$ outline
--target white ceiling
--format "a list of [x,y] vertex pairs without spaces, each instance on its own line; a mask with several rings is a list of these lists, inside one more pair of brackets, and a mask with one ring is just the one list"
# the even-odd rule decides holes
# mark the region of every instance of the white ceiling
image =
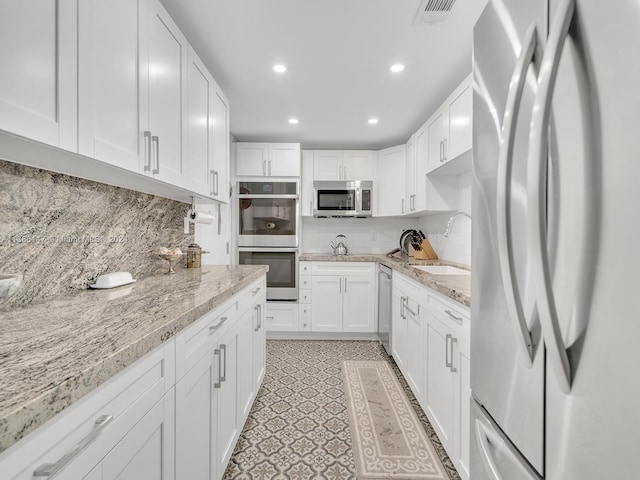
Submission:
[[[415,0],[161,0],[229,98],[231,105],[231,131],[239,141],[284,142],[300,142],[303,148],[378,149],[404,143],[441,103],[461,80],[471,72],[473,25],[488,0],[457,0],[445,23],[413,25],[413,19],[422,1]],[[406,68],[401,74],[390,74],[389,66],[402,62]],[[277,74],[271,69],[275,63],[283,63],[289,68],[285,74]],[[373,127],[366,122],[371,117],[379,118],[379,123]],[[289,117],[299,118],[299,125],[288,124]]]

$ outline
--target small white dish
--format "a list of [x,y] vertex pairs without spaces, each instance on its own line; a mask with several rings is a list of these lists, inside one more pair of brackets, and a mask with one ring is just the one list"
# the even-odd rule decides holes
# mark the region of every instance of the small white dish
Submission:
[[117,287],[129,284],[136,282],[136,280],[132,278],[131,274],[128,272],[112,272],[100,276],[96,279],[96,283],[88,285],[92,288],[97,289],[108,289]]

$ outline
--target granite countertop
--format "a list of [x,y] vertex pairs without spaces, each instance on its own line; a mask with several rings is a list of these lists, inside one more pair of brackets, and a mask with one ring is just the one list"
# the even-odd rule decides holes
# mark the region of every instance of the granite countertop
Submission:
[[29,306],[0,312],[0,453],[83,396],[110,378],[266,273],[268,266],[236,266],[210,266],[199,269],[180,269],[173,275],[152,276],[129,285],[107,290],[93,290],[66,297],[61,297]]
[[419,260],[407,255],[398,253],[393,255],[375,254],[352,254],[344,256],[338,256],[327,254],[300,254],[299,261],[327,261],[350,262],[374,262],[384,264],[418,282],[468,307],[471,303],[471,275],[438,275],[425,272],[412,267],[412,265],[449,265],[468,270],[469,266],[441,260]]

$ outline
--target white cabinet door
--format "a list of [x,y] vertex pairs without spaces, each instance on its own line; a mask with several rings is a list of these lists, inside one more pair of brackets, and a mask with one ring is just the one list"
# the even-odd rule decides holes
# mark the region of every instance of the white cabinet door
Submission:
[[188,45],[187,41],[158,0],[150,0],[149,5],[150,10],[148,18],[149,50],[148,54],[149,96],[148,122],[151,135],[151,172],[154,178],[176,185],[183,185],[184,166],[184,147],[186,143],[186,95],[187,67]]
[[405,169],[404,194],[402,204],[402,214],[409,214],[413,212],[412,206],[414,203],[416,182],[415,181],[416,166],[415,147],[416,149],[415,140],[415,134],[411,136],[406,145],[405,158]]
[[312,309],[312,331],[317,332],[338,332],[342,331],[342,301],[343,277],[335,275],[329,275],[325,276],[312,276],[312,283],[313,298]]
[[448,452],[453,452],[454,416],[454,399],[455,379],[450,369],[451,355],[450,347],[452,331],[428,313],[428,320],[426,326],[427,330],[426,341],[427,360],[426,391],[426,408],[428,416],[442,443]]
[[447,146],[445,156],[446,160],[453,159],[472,148],[472,127],[473,91],[471,83],[471,78],[469,77],[457,88],[447,102],[449,126]]
[[396,363],[404,374],[406,370],[407,363],[406,360],[406,354],[408,347],[408,323],[404,310],[404,294],[398,289],[393,287],[392,294],[392,332],[391,345],[393,357]]
[[290,302],[284,303],[270,302],[266,305],[265,326],[266,330],[271,331],[294,331],[298,330],[298,306]]
[[267,176],[267,163],[269,151],[269,145],[265,143],[242,142],[237,144],[236,157],[236,172],[237,176]]
[[79,30],[78,77],[78,143],[79,153],[135,172],[141,171],[145,160],[143,131],[147,130],[147,110],[148,68],[144,54],[147,50],[147,41],[144,30],[145,0],[87,0],[78,3]]
[[464,339],[456,336],[456,341],[453,347],[453,367],[456,371],[455,394],[455,418],[456,444],[454,462],[462,478],[468,480],[470,475],[470,417],[471,394],[470,377],[470,344]]
[[402,208],[405,191],[405,185],[406,149],[404,145],[390,148],[378,152],[377,173],[378,182],[376,182],[375,189],[377,193],[377,211],[376,216],[397,216],[403,214]]
[[[343,289],[342,332],[375,332],[375,283],[373,278],[369,276],[357,275],[349,275],[343,277],[342,281]],[[314,305],[317,300],[314,298]]]
[[278,177],[300,177],[301,160],[300,155],[300,145],[296,143],[287,144],[286,142],[279,144],[269,144],[268,155],[267,175]]
[[2,4],[2,12],[0,16],[0,63],[2,70],[0,77],[0,129],[68,150],[77,152],[77,1],[67,0],[34,3],[21,0],[4,0]]
[[301,197],[300,204],[301,216],[306,217],[313,217],[313,202],[314,198],[313,175],[314,162],[313,155],[313,151],[309,150],[302,150],[301,189]]
[[236,374],[237,378],[238,400],[238,413],[237,424],[240,429],[242,427],[251,407],[254,389],[253,372],[254,368],[253,361],[253,351],[254,345],[253,330],[257,324],[257,310],[254,308],[249,308],[241,317],[238,322],[237,347],[237,369]]
[[420,212],[427,209],[426,198],[426,176],[428,165],[428,131],[426,123],[415,133],[414,144],[414,198],[410,205],[413,212]]
[[212,161],[213,147],[212,143],[213,113],[211,109],[213,105],[213,99],[211,98],[214,93],[213,79],[191,46],[188,50],[187,89],[187,139],[185,161],[185,183],[192,191],[208,196],[212,194],[215,188],[214,182],[209,170],[213,170]]
[[170,480],[175,478],[174,461],[175,430],[174,413],[174,393],[172,389],[145,415],[113,449],[103,460],[103,480],[138,480],[143,478],[147,480]]
[[343,152],[342,177],[343,180],[363,180],[372,181],[374,177],[374,152],[365,150],[347,150]]
[[405,308],[407,319],[407,336],[406,367],[407,375],[406,379],[410,386],[414,394],[420,402],[423,398],[424,368],[425,360],[424,361],[425,350],[423,343],[424,338],[423,327],[424,316],[414,309],[412,304],[413,313]]
[[428,137],[428,166],[427,171],[431,171],[437,168],[445,161],[446,139],[446,131],[448,128],[448,120],[445,108],[441,108],[427,121]]
[[217,410],[216,405],[216,391],[213,384],[218,380],[217,365],[214,361],[213,348],[210,348],[176,385],[176,478],[202,479],[217,478],[215,457],[216,421],[214,415]]
[[263,381],[266,371],[266,327],[265,323],[266,305],[266,300],[263,295],[261,300],[254,306],[255,314],[255,324],[253,327],[253,344],[252,348],[253,368],[253,386],[254,394],[256,395]]
[[238,386],[238,336],[239,332],[238,328],[233,328],[222,338],[214,352],[221,372],[218,383],[217,393],[216,412],[215,416],[218,420],[216,431],[217,436],[216,463],[216,472],[223,472],[233,452],[239,428],[238,421],[241,410],[239,405]]
[[212,106],[211,108],[213,117],[212,122],[212,162],[210,166],[211,189],[210,193],[213,198],[224,203],[229,203],[229,178],[230,146],[229,115],[229,101],[222,91],[214,81],[213,83],[215,90],[212,95]]
[[330,180],[342,180],[342,174],[343,152],[339,150],[314,150],[314,156],[313,177],[315,181]]

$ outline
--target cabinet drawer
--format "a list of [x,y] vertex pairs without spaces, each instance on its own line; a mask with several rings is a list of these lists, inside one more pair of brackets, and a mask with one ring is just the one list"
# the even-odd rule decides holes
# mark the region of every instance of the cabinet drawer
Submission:
[[314,262],[299,262],[300,273],[301,277],[303,275],[311,275],[312,271],[312,263]]
[[428,296],[428,307],[430,312],[441,321],[469,341],[470,321],[469,311],[460,305],[456,305],[451,301],[447,301],[446,299],[437,297],[430,293]]
[[298,319],[299,331],[311,331],[311,322],[312,318],[311,313],[311,305],[307,304],[299,304],[299,317]]
[[298,331],[298,312],[299,304],[293,303],[282,303],[268,302],[266,308],[265,323],[267,331]]
[[311,287],[311,279],[312,279],[311,275],[301,275],[300,278],[300,289],[310,289]]
[[343,262],[337,261],[335,262],[312,262],[312,275],[342,275],[365,274],[374,274],[375,263],[367,262]]
[[312,290],[310,289],[301,289],[300,292],[299,299],[299,303],[304,304],[311,304],[312,302]]
[[[77,456],[68,462],[55,478],[84,478],[146,413],[170,390],[175,380],[174,369],[174,343],[172,339],[145,356],[31,433],[0,455],[0,469],[3,479],[20,480],[33,480],[34,471],[46,464],[55,464],[91,434],[96,428],[99,432],[94,440],[78,452]],[[111,420],[97,428],[96,421],[102,416],[111,416]]]
[[241,291],[238,296],[238,312],[240,316],[248,309],[253,307],[260,299],[266,295],[266,279],[262,279],[250,285]]

